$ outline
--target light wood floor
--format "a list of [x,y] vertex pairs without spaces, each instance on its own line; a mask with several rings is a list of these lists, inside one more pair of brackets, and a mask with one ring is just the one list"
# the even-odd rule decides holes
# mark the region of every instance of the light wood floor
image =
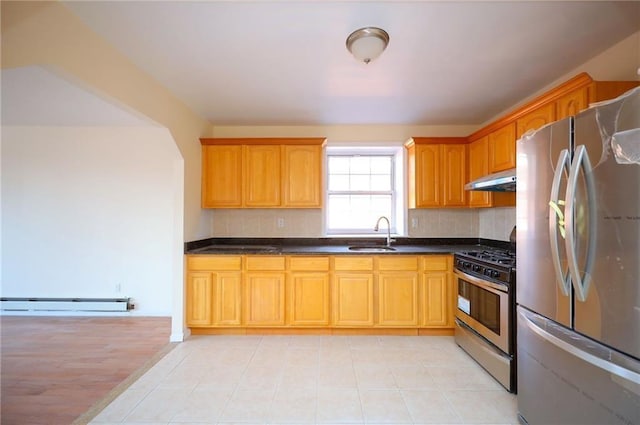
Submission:
[[0,320],[1,343],[0,347],[1,363],[0,375],[1,387],[0,424],[5,425],[22,425],[33,424],[64,425],[71,424],[145,363],[169,344],[170,318],[166,317],[48,317],[2,316]]

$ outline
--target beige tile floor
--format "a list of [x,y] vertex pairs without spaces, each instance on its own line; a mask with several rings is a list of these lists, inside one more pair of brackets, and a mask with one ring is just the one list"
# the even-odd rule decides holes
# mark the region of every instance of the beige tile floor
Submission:
[[92,424],[314,424],[517,424],[516,397],[507,392],[455,344],[452,337],[384,336],[196,336],[180,344],[126,390],[93,419]]

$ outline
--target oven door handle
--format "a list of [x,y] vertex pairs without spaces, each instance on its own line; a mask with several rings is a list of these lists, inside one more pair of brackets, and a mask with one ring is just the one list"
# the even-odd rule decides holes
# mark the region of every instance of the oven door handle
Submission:
[[458,269],[455,269],[454,274],[458,277],[469,282],[485,289],[491,292],[497,293],[496,291],[503,293],[508,293],[508,286],[504,285],[497,284],[468,274]]

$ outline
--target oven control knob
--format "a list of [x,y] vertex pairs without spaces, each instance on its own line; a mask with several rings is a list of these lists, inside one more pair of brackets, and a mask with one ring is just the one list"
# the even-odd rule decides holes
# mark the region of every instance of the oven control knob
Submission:
[[463,265],[464,268],[468,268],[472,265],[468,262],[464,262]]
[[475,272],[479,272],[481,269],[482,268],[478,265],[473,265],[472,270]]
[[485,269],[484,271],[484,275],[489,276],[491,276],[491,270],[489,269]]
[[494,270],[491,271],[491,272],[491,277],[497,278],[501,275],[500,274],[498,271]]

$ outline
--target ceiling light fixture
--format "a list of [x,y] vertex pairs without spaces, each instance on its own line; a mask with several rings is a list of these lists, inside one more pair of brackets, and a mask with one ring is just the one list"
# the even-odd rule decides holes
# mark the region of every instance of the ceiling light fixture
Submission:
[[379,28],[373,27],[364,27],[353,32],[346,38],[346,47],[353,55],[357,59],[367,64],[379,56],[385,49],[389,42],[389,36],[387,32]]

